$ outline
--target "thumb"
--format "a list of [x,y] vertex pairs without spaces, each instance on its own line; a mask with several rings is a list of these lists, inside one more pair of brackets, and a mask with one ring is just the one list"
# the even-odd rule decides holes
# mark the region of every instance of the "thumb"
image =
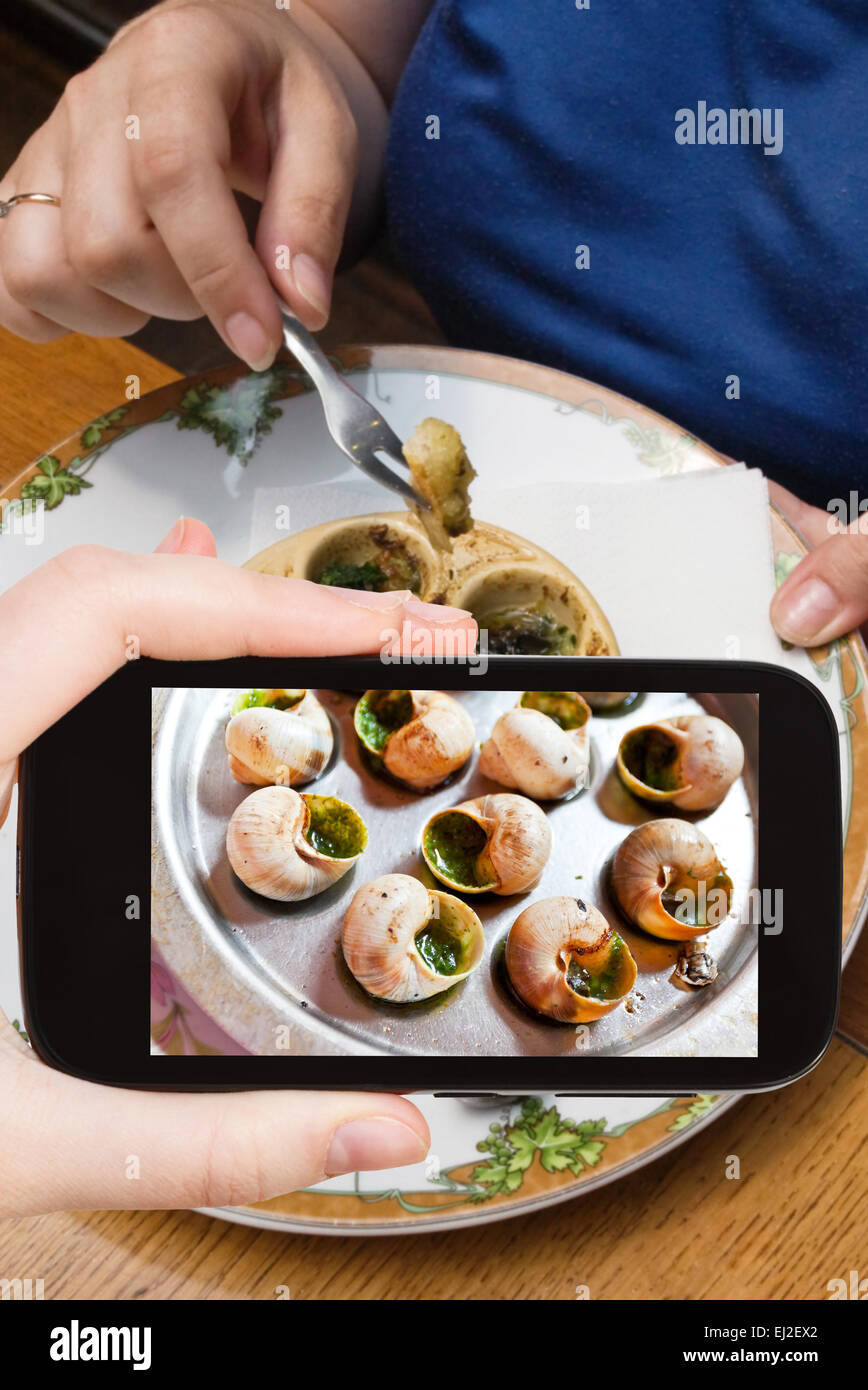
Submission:
[[248,1092],[210,1095],[129,1091],[97,1085],[56,1072],[0,1038],[0,1115],[4,1140],[0,1166],[0,1215],[28,1215],[52,1210],[174,1208],[249,1204],[309,1186],[338,1174],[399,1166],[421,1161],[431,1142],[426,1122],[415,1106],[400,1096],[358,1093]]
[[155,553],[170,554],[193,554],[213,558],[217,556],[217,547],[215,538],[206,524],[196,519],[181,516],[155,548]]
[[852,532],[845,532],[826,539],[797,565],[772,599],[770,610],[771,621],[781,637],[795,645],[818,646],[858,628],[868,617],[868,537]]

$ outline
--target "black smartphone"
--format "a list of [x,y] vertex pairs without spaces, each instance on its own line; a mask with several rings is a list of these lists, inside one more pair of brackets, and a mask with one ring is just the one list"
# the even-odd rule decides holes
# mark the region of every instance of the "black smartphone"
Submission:
[[[97,1082],[151,1088],[355,1088],[471,1094],[672,1094],[773,1088],[800,1076],[819,1060],[835,1027],[840,973],[842,844],[838,733],[822,694],[790,670],[763,664],[478,656],[464,660],[248,659],[214,662],[131,661],[36,741],[22,759],[19,832],[19,925],[27,1031],[46,1062]],[[149,981],[152,956],[233,1043],[225,1054],[169,1055],[152,1048]]]

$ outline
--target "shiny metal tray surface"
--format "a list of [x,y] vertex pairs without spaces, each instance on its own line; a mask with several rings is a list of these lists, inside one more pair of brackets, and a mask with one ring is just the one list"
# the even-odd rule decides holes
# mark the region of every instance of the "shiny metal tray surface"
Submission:
[[[463,1055],[565,1055],[577,1051],[576,1029],[531,1016],[510,991],[501,963],[505,938],[515,917],[531,900],[572,893],[596,904],[625,937],[640,970],[632,1000],[591,1025],[582,1052],[615,1055],[641,1048],[644,1055],[695,1053],[697,1035],[713,1040],[720,1019],[719,1055],[756,1055],[756,1012],[749,1002],[756,976],[757,930],[742,921],[749,890],[756,885],[758,699],[752,695],[701,696],[647,693],[622,713],[592,718],[590,786],[569,802],[544,804],[555,834],[552,855],[535,890],[517,897],[474,896],[471,900],[484,925],[488,949],[482,965],[467,981],[421,1005],[397,1006],[371,999],[348,973],[339,943],[344,912],[359,885],[387,871],[412,874],[436,887],[418,851],[422,827],[433,812],[497,787],[477,772],[478,747],[499,714],[514,705],[520,692],[475,691],[459,694],[475,723],[477,743],[468,766],[447,786],[420,796],[378,779],[363,765],[352,725],[355,693],[317,690],[332,721],[336,745],[330,764],[310,789],[339,796],[359,809],[369,829],[369,848],[350,872],[326,892],[305,902],[282,905],[254,895],[233,875],[225,853],[225,830],[234,808],[252,789],[233,781],[227,766],[223,735],[235,689],[179,689],[154,691],[153,787],[155,939],[188,992],[220,1013],[223,1027],[251,1050],[286,1055],[285,1039],[268,1042],[283,1017],[294,1040],[289,1051]],[[692,817],[713,840],[734,883],[733,914],[708,937],[720,974],[713,985],[695,990],[672,981],[680,944],[658,941],[623,923],[606,887],[608,861],[628,830],[658,814],[631,797],[612,767],[617,744],[627,729],[657,717],[702,710],[720,714],[739,732],[746,749],[745,773],[714,812]],[[267,1032],[256,1024],[260,1014],[270,1020]]]

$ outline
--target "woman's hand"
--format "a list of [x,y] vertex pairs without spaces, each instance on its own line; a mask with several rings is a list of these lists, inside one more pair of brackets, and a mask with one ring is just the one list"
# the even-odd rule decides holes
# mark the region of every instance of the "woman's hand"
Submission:
[[[275,1092],[191,1095],[125,1091],[76,1079],[42,1065],[0,1013],[0,1215],[36,1213],[56,1209],[178,1207],[248,1203],[307,1186],[334,1174],[410,1164],[423,1158],[430,1140],[424,1118],[409,1101],[394,1095]],[[213,537],[199,521],[179,521],[153,556],[130,555],[94,546],[65,551],[0,596],[0,823],[7,809],[18,753],[125,661],[133,636],[141,654],[165,658],[217,658],[250,654],[278,656],[378,652],[395,629],[404,633],[405,647],[447,632],[472,652],[477,629],[468,613],[422,604],[405,593],[373,594],[336,590],[233,568],[216,560]],[[126,1178],[130,1154],[139,1158],[140,1181]]]
[[[0,199],[28,191],[60,196],[61,206],[19,203],[0,224],[0,323],[21,337],[44,342],[71,330],[94,335],[126,335],[139,329],[151,315],[190,320],[206,313],[228,346],[256,370],[268,367],[281,341],[276,289],[310,328],[320,328],[328,319],[332,279],[352,201],[357,233],[370,223],[377,210],[387,119],[386,101],[351,46],[304,0],[279,9],[269,0],[167,0],[123,29],[93,66],[72,78],[51,117],[29,140],[0,184]],[[240,190],[263,202],[254,249],[250,243],[232,190]],[[388,26],[380,25],[381,47],[389,43]]]
[[771,622],[782,638],[796,645],[810,647],[822,645],[861,626],[868,641],[868,513],[861,514],[862,531],[858,519],[845,530],[838,529],[832,514],[805,503],[778,484],[769,483],[770,498],[813,548],[799,563],[777,591],[770,605]]

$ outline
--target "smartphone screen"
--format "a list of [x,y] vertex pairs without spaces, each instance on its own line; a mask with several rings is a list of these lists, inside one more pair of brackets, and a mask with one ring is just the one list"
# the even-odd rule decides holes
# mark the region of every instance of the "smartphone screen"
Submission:
[[[775,901],[759,890],[760,697],[753,691],[560,692],[489,688],[467,677],[460,688],[421,691],[177,686],[153,688],[151,930],[155,957],[247,1056],[395,1055],[416,1058],[759,1057],[759,929],[774,930]],[[150,1021],[164,1055],[172,1049],[161,998]]]

